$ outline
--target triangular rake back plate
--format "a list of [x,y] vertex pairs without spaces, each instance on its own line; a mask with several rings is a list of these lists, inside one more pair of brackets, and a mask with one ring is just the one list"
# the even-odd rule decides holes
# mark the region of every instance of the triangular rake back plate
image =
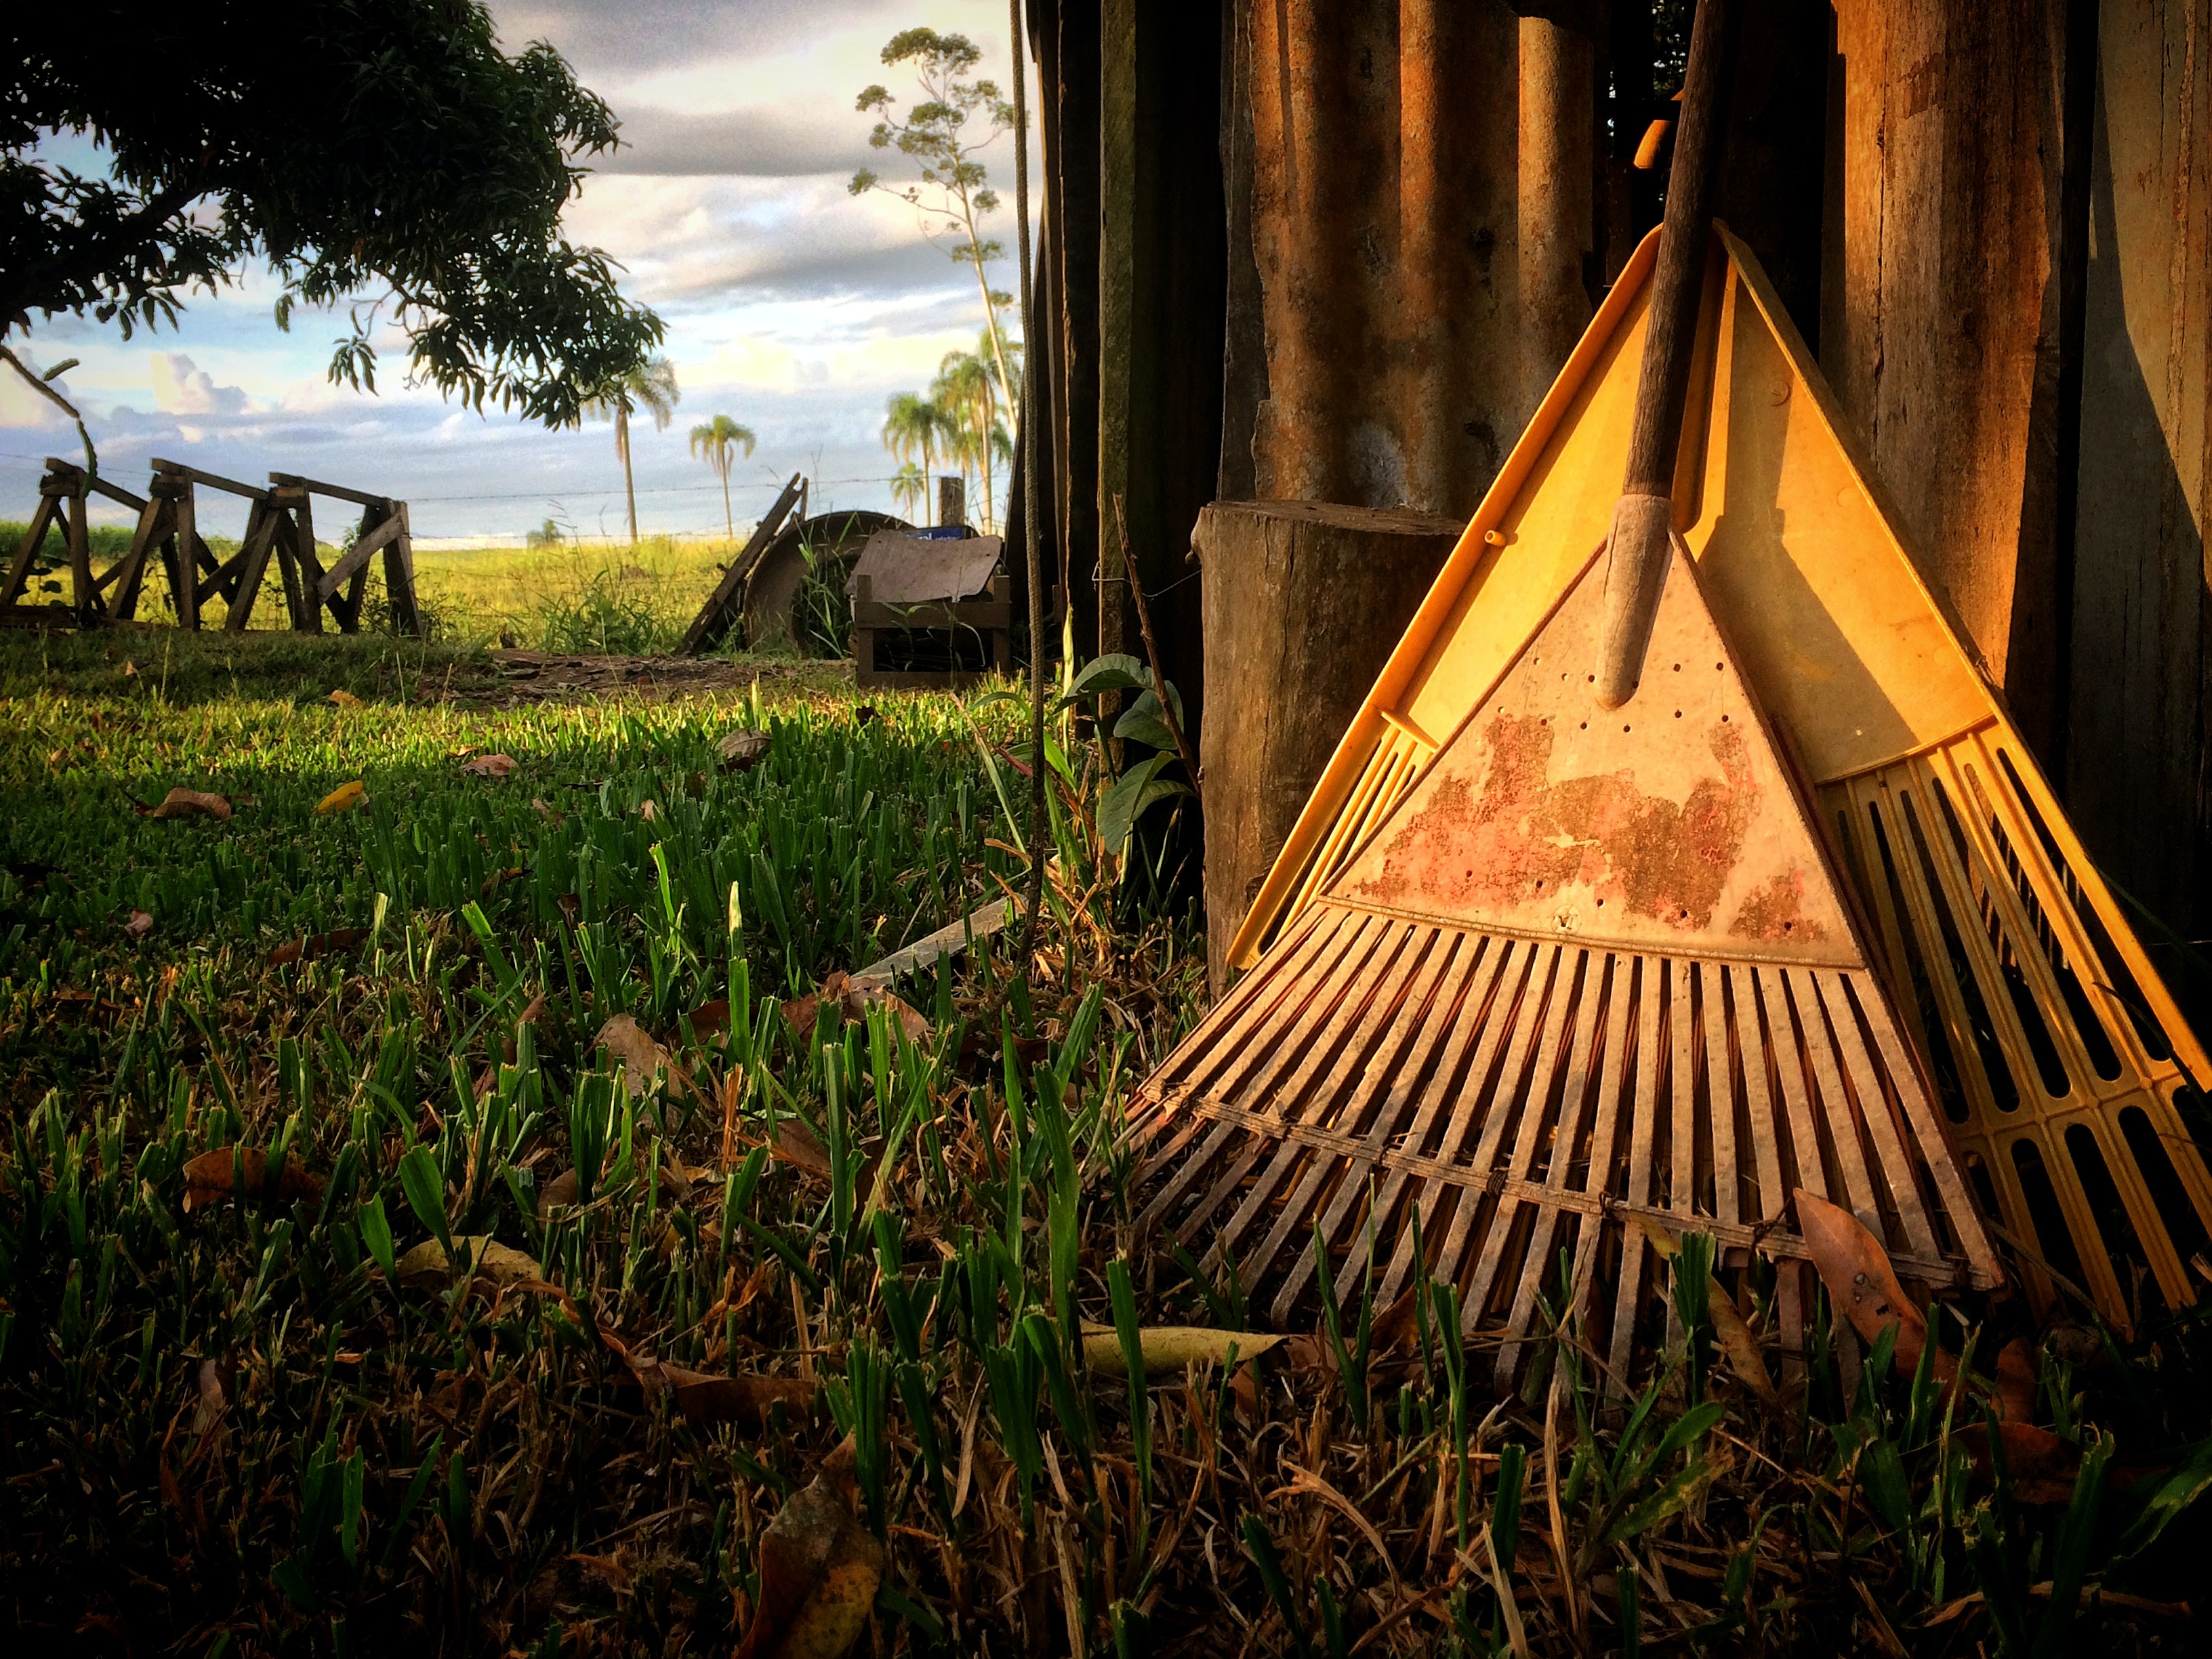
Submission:
[[1384,1301],[1431,1274],[1457,1285],[1469,1333],[1498,1335],[1498,1382],[1508,1384],[1547,1297],[1571,1303],[1623,1385],[1658,1347],[1643,1218],[1713,1234],[1737,1266],[1755,1249],[1780,1261],[1778,1328],[1786,1351],[1802,1344],[1808,1286],[1788,1199],[1800,1187],[1847,1206],[1889,1246],[1905,1273],[1932,1285],[1994,1285],[2000,1274],[1820,836],[1701,594],[1694,569],[1679,550],[1662,599],[1644,687],[1622,709],[1600,712],[1589,692],[1603,586],[1601,561],[1590,561],[1562,603],[1302,921],[1146,1085],[1133,1115],[1157,1187],[1146,1213],[1273,1290],[1275,1316],[1287,1318],[1310,1280],[1315,1226],[1333,1250],[1374,1249]]
[[[1910,1036],[1935,1079],[1948,1136],[1987,1212],[2001,1220],[2032,1300],[2040,1309],[2063,1286],[2076,1287],[2119,1329],[2132,1326],[2129,1261],[2145,1267],[2172,1307],[2195,1300],[2187,1261],[2212,1238],[2212,1176],[2182,1103],[2202,1107],[2212,1063],[2184,1020],[1944,605],[1922,579],[1822,378],[1748,250],[1717,229],[1675,483],[1676,520],[1715,617],[1740,653],[1744,678],[1815,791]],[[1656,232],[1632,260],[1512,454],[1345,738],[1231,947],[1239,967],[1297,922],[1419,779],[1444,735],[1484,699],[1605,536],[1617,492],[1640,363]]]

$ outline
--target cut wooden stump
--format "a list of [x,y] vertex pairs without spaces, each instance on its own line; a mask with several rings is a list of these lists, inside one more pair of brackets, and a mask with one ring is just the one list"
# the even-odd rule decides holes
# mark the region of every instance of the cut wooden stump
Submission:
[[1426,514],[1304,501],[1215,501],[1203,510],[1192,539],[1201,563],[1206,708],[1200,741],[1206,800],[1205,876],[1210,983],[1217,997],[1224,990],[1227,947],[1340,738],[1359,711],[1395,640],[1406,627],[1465,527],[1458,521]]

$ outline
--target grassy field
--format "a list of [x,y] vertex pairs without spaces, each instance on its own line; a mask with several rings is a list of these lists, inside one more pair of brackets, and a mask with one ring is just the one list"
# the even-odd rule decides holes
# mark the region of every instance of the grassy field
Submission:
[[[544,548],[419,550],[415,554],[418,599],[435,640],[459,645],[497,644],[504,635],[524,647],[557,651],[649,654],[671,649],[742,544],[721,539],[652,537],[634,547],[568,543]],[[280,631],[287,625],[280,572],[271,562],[252,615],[253,631]],[[131,532],[116,526],[94,526],[91,538],[96,569],[127,552]],[[145,619],[167,619],[167,580],[156,572],[149,577],[138,614]],[[66,567],[34,577],[30,602],[63,598],[66,592]],[[373,619],[384,615],[382,562],[374,559],[364,616]],[[0,544],[11,556],[27,526],[0,520]],[[217,598],[204,605],[204,626],[219,626],[228,608]],[[217,536],[210,546],[220,559],[235,551],[235,542]],[[61,556],[59,532],[50,532],[46,544],[49,564]],[[325,563],[335,560],[338,550],[325,545]]]
[[[2207,1543],[2195,1493],[2212,1479],[2197,1319],[2147,1317],[2132,1344],[2078,1326],[2033,1334],[2035,1439],[1995,1427],[1984,1399],[1873,1352],[1853,1393],[1825,1316],[1813,1361],[1775,1409],[1719,1342],[1702,1274],[1684,1279],[1676,1364],[1625,1420],[1601,1412],[1595,1366],[1562,1324],[1520,1396],[1492,1401],[1448,1286],[1377,1310],[1358,1261],[1335,1261],[1346,1311],[1275,1339],[1249,1331],[1240,1285],[1132,1224],[1142,1199],[1118,1126],[1126,1094],[1198,1015],[1202,939],[1140,866],[1118,882],[1095,836],[1101,757],[1057,728],[1049,914],[1019,975],[1003,935],[885,1000],[841,997],[823,981],[969,912],[1025,868],[1012,700],[823,690],[490,711],[423,696],[469,650],[374,640],[235,641],[0,640],[0,1623],[31,1651],[508,1655],[860,1651],[1188,1654],[2196,1651],[2191,1565]],[[228,816],[144,814],[178,787],[224,799]],[[726,770],[719,740],[741,727],[769,734],[765,759]],[[1996,1336],[1936,1322],[1970,1374]],[[1765,1310],[1750,1273],[1735,1292],[1755,1334]],[[1206,1328],[1171,1353],[1158,1327]]]

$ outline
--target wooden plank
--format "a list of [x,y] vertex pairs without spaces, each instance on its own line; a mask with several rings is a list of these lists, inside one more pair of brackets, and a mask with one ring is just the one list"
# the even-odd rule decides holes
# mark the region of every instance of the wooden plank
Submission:
[[199,605],[201,588],[197,566],[197,555],[200,544],[197,530],[194,480],[188,477],[173,476],[169,482],[178,489],[171,502],[175,531],[175,553],[169,562],[173,605],[179,627],[196,632],[200,626]]
[[278,494],[289,496],[295,493],[316,494],[349,501],[366,507],[379,507],[392,499],[386,495],[360,490],[293,474],[271,471],[268,477]]
[[67,538],[71,571],[71,589],[74,613],[79,628],[95,626],[105,610],[91,571],[88,533],[88,503],[82,493],[71,498],[68,507]]
[[155,547],[169,533],[174,517],[170,502],[155,497],[145,502],[126,555],[117,568],[118,578],[112,603],[114,616],[120,620],[133,620],[143,584],[145,568]]
[[85,477],[81,466],[59,458],[48,457],[46,461],[49,472],[64,471],[78,476],[91,493],[97,494],[137,511],[143,511],[147,504],[145,499],[119,487],[98,474]]
[[288,625],[293,631],[307,631],[305,626],[310,591],[303,586],[301,568],[293,545],[295,532],[290,511],[282,499],[278,500],[274,548],[278,562],[287,608]]
[[58,508],[58,498],[42,494],[11,566],[4,586],[0,586],[0,608],[15,605],[27,583],[29,571]]
[[174,478],[238,495],[257,501],[264,500],[269,493],[264,488],[243,483],[171,460],[154,457],[150,464],[155,472]]
[[303,495],[292,507],[293,528],[292,550],[301,568],[301,613],[295,622],[295,628],[304,633],[320,634],[325,600],[320,588],[324,573],[316,551],[311,498]]
[[[2084,289],[2079,496],[2075,517],[2073,642],[2062,795],[2079,836],[2111,877],[2188,939],[2212,934],[2212,798],[2203,787],[2204,757],[2212,716],[2212,611],[2205,581],[2205,543],[2212,530],[2212,0],[2101,0],[2093,155],[2088,171],[2089,244]],[[2197,977],[2179,949],[2154,943],[2151,950],[2169,984],[2179,990]],[[2200,982],[2189,1012],[2203,1030],[2209,1015]]]
[[732,561],[684,635],[678,650],[683,654],[696,654],[721,641],[738,620],[738,603],[745,582],[756,563],[779,531],[800,495],[801,474],[794,472],[765,515],[760,520],[738,556]]
[[854,626],[884,630],[913,631],[963,629],[981,632],[1006,629],[1012,621],[1012,605],[1007,600],[969,600],[951,605],[901,606],[882,603],[854,601]]
[[404,500],[391,502],[398,532],[384,550],[384,560],[388,599],[396,630],[410,637],[422,637],[422,629],[416,586],[408,506]]
[[[318,599],[329,601],[349,580],[365,571],[369,557],[403,533],[404,520],[395,512],[373,526],[366,524],[353,546],[317,582]],[[348,632],[358,626],[359,595],[351,596],[348,602],[354,614],[343,619],[349,623]]]
[[265,496],[254,502],[237,562],[238,568],[224,624],[226,633],[237,634],[246,631],[264,576],[270,555],[283,516],[282,509]]

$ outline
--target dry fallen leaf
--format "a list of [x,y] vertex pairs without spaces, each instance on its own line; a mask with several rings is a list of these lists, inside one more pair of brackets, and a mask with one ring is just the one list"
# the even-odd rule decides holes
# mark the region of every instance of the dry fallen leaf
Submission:
[[228,1407],[237,1369],[236,1358],[228,1357],[219,1359],[212,1357],[203,1358],[198,1367],[194,1432],[204,1432],[221,1421]]
[[268,959],[270,965],[284,965],[326,955],[350,950],[368,938],[371,930],[358,927],[336,929],[284,943],[272,950]]
[[796,1418],[810,1410],[818,1385],[805,1379],[745,1376],[716,1376],[694,1371],[645,1358],[624,1356],[632,1373],[650,1395],[670,1393],[678,1409],[690,1420],[703,1423],[733,1422],[758,1425],[767,1422],[770,1407],[778,1401],[785,1402]]
[[646,822],[651,823],[659,822],[659,814],[655,801],[649,798],[642,802],[638,809],[640,817]]
[[[1716,1334],[1732,1370],[1766,1404],[1778,1405],[1781,1398],[1767,1371],[1757,1340],[1725,1287],[1709,1274],[1707,1283],[1707,1308]],[[1638,1214],[1638,1218],[1645,1235],[1659,1255],[1672,1264],[1679,1252],[1680,1240],[1654,1217]]]
[[551,806],[542,799],[533,797],[531,805],[550,824],[556,828],[565,821],[565,815]]
[[158,820],[206,816],[225,822],[232,816],[231,802],[222,795],[195,791],[179,787],[172,788],[159,805],[149,806],[137,803],[139,814]]
[[758,1555],[759,1588],[750,1618],[733,1659],[842,1659],[867,1627],[884,1565],[884,1547],[855,1518],[850,1498],[852,1456],[849,1440],[825,1462],[822,1473],[788,1500],[761,1538]]
[[[856,981],[841,969],[827,975],[818,992],[785,1000],[781,1005],[783,1015],[794,1036],[811,1037],[823,1004],[831,1004],[839,1010],[842,1023],[865,1022],[871,1006],[888,1008],[911,1042],[923,1042],[932,1031],[930,1022],[909,1005],[876,981]],[[726,1024],[726,1006],[721,1016]]]
[[[1240,1363],[1257,1358],[1287,1340],[1282,1334],[1228,1331],[1207,1328],[1163,1326],[1139,1328],[1139,1349],[1148,1376],[1201,1363],[1226,1364],[1232,1346]],[[1127,1366],[1115,1328],[1084,1322],[1082,1337],[1086,1370],[1096,1375],[1127,1376]]]
[[[2015,1501],[2030,1504],[2066,1504],[2072,1497],[2080,1468],[2080,1448],[2054,1433],[2025,1422],[2006,1420],[1998,1424],[2007,1470]],[[1985,1475],[1991,1474],[1986,1431],[1978,1427],[1954,1435],[1964,1443],[1977,1468]]]
[[135,939],[143,937],[152,930],[154,921],[150,913],[142,909],[134,909],[122,929],[126,936]]
[[[1861,1337],[1871,1345],[1888,1326],[1898,1326],[1893,1357],[1897,1369],[1909,1376],[1917,1366],[1926,1340],[1925,1318],[1902,1289],[1881,1242],[1849,1212],[1801,1188],[1796,1195],[1799,1226],[1834,1306],[1844,1312]],[[1938,1374],[1949,1378],[1942,1363],[1948,1356],[1938,1356]]]
[[335,689],[329,694],[328,701],[342,709],[358,709],[364,706],[362,699],[344,689]]
[[668,1064],[668,1054],[629,1014],[618,1014],[605,1023],[593,1040],[593,1048],[604,1048],[617,1059],[626,1087],[633,1097],[641,1097],[649,1091],[655,1073]]
[[[234,1184],[242,1163],[244,1189],[249,1197],[260,1195],[266,1190],[267,1159],[261,1150],[223,1147],[199,1154],[185,1164],[185,1189],[183,1203],[185,1211],[234,1195]],[[288,1155],[276,1180],[276,1196],[280,1200],[305,1199],[312,1202],[322,1194],[323,1179],[308,1173],[296,1158]]]
[[360,781],[355,780],[342,785],[320,801],[314,810],[319,814],[330,815],[347,812],[363,804],[367,799],[364,784]]
[[[468,1236],[455,1240],[471,1261],[471,1273],[489,1279],[495,1284],[505,1285],[543,1279],[538,1263],[529,1255],[484,1236]],[[395,1264],[396,1274],[402,1282],[443,1281],[451,1276],[445,1249],[434,1238],[409,1249]]]
[[464,774],[498,781],[504,781],[516,769],[517,763],[502,752],[477,756],[465,763],[460,769]]
[[827,1181],[832,1177],[833,1167],[828,1149],[818,1136],[802,1120],[793,1116],[778,1117],[770,1149],[773,1156],[791,1164],[816,1178]]
[[751,729],[740,729],[726,734],[717,744],[723,770],[741,772],[750,769],[766,757],[772,748],[772,739],[768,734]]

